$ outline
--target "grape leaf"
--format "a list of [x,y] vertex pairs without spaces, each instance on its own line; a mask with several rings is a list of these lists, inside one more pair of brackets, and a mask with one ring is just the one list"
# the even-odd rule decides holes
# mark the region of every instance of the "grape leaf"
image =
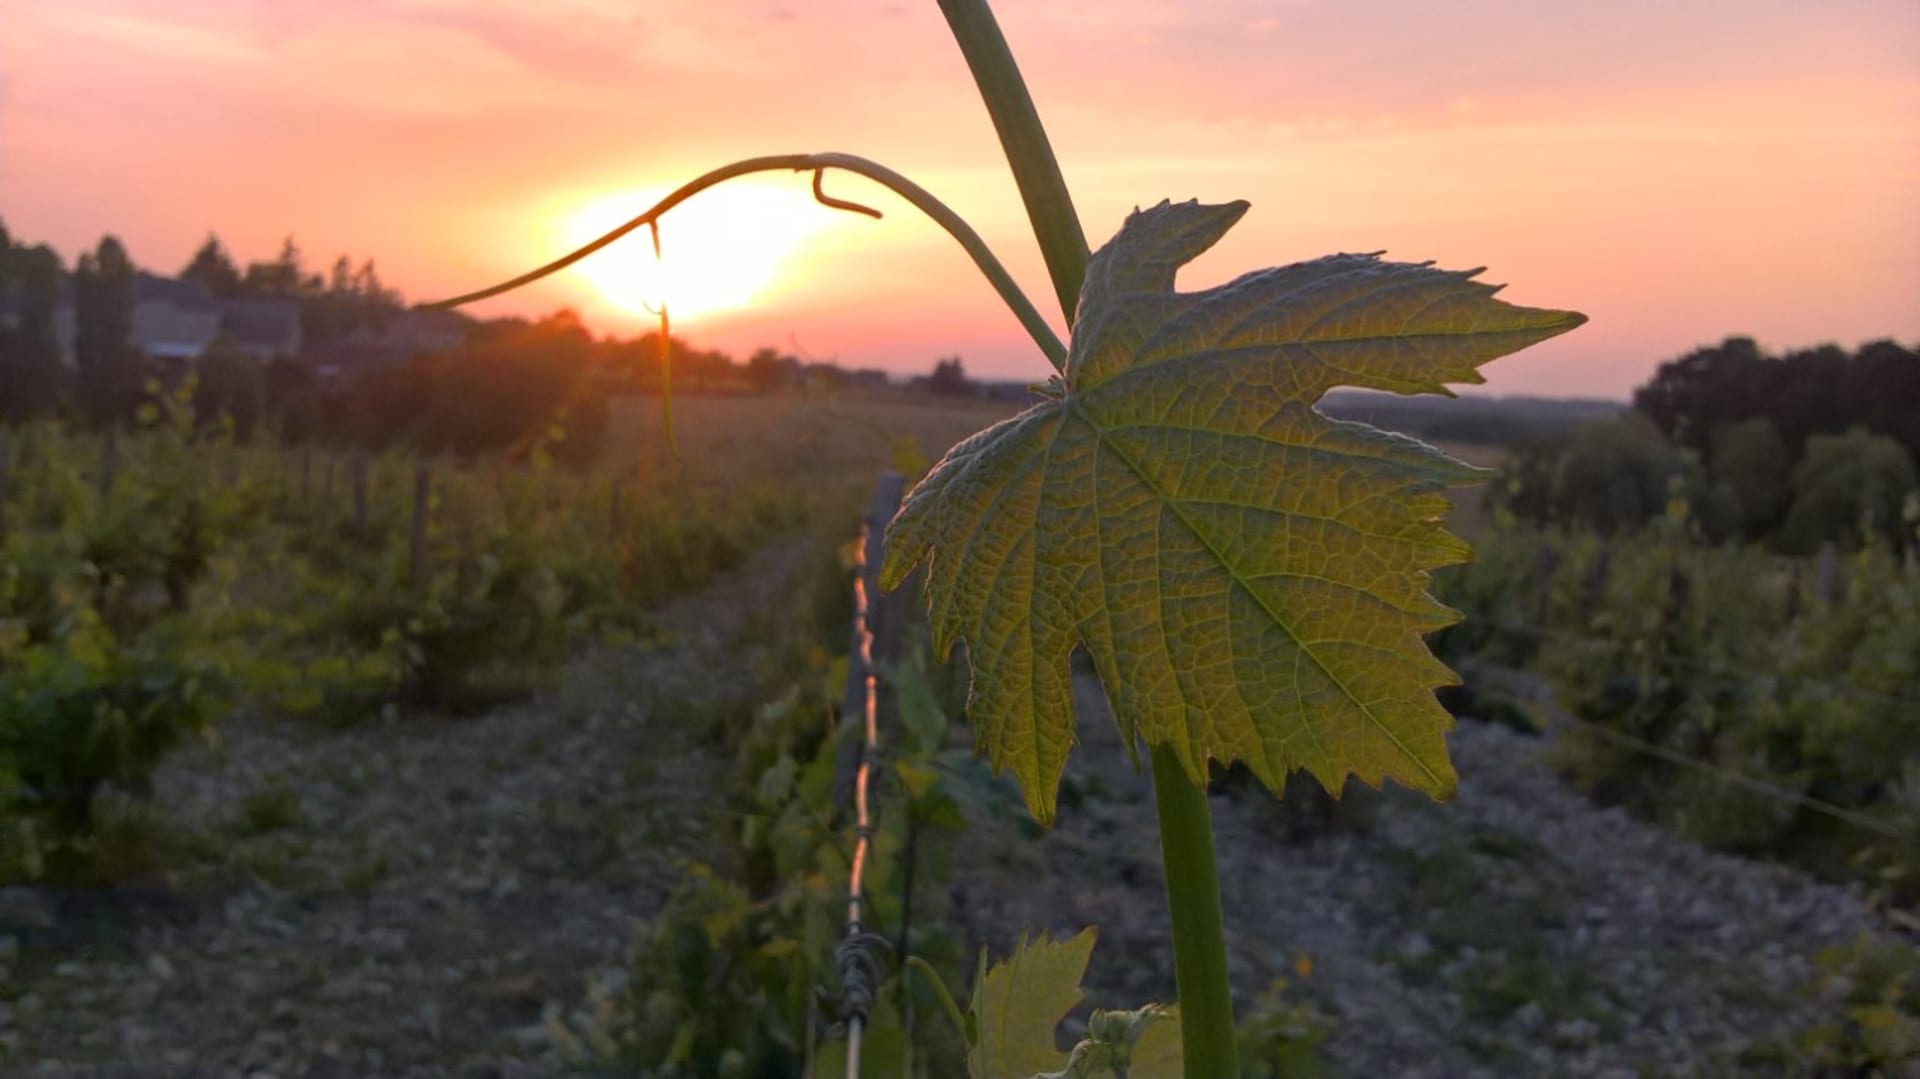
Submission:
[[1133,214],[1091,261],[1064,375],[1049,399],[956,445],[911,492],[889,530],[883,585],[896,588],[922,560],[937,650],[966,639],[975,676],[968,706],[990,760],[1014,772],[1037,819],[1052,819],[1058,779],[1074,737],[1069,661],[1075,647],[1087,648],[1127,744],[1170,745],[1197,784],[1209,759],[1244,762],[1275,791],[1291,768],[1305,767],[1331,791],[1350,773],[1377,787],[1388,776],[1443,798],[1456,783],[1442,736],[1451,723],[1431,689],[1455,681],[1421,639],[1457,617],[1425,593],[1428,570],[1466,560],[1470,550],[1442,528],[1446,488],[1474,481],[1483,473],[1413,439],[1322,416],[1312,405],[1332,386],[1449,394],[1445,384],[1481,382],[1477,366],[1580,325],[1583,315],[1507,305],[1475,275],[1349,253],[1251,273],[1205,292],[1175,293],[1175,271],[1221,238],[1248,205],[1163,204]]
[[1036,1074],[1059,1070],[1068,1056],[1056,1047],[1055,1028],[1082,999],[1080,984],[1091,955],[1097,933],[1089,927],[1068,941],[1055,941],[1042,936],[1029,942],[1023,934],[1012,956],[976,978],[969,1009],[972,1028],[968,1067],[969,1079],[1029,1079]]

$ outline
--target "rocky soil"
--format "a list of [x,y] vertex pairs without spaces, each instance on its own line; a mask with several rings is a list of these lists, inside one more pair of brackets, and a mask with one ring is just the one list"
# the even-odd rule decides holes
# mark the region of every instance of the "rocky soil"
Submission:
[[[1870,937],[1883,947],[1904,948],[1858,890],[1823,884],[1785,867],[1709,852],[1615,809],[1600,809],[1560,782],[1545,759],[1548,739],[1469,719],[1449,739],[1461,779],[1457,801],[1442,806],[1406,792],[1351,789],[1343,803],[1278,803],[1254,782],[1232,782],[1212,798],[1232,975],[1243,1001],[1285,978],[1284,1001],[1302,1026],[1331,1030],[1323,1052],[1340,1073],[1361,1076],[1682,1076],[1804,1072],[1805,1064],[1782,1055],[1782,1042],[1839,1014],[1832,992],[1818,993],[1816,952]],[[1002,952],[1023,925],[1064,935],[1090,924],[1101,928],[1088,983],[1095,1004],[1124,1008],[1173,997],[1150,777],[1133,773],[1111,722],[1081,725],[1083,741],[1069,764],[1058,828],[1036,843],[976,831],[958,865],[990,866],[958,881],[975,936]],[[1097,689],[1082,680],[1080,708],[1103,708]]]
[[[191,840],[184,871],[104,895],[0,890],[0,1041],[6,1074],[42,1076],[529,1076],[561,1073],[542,1014],[578,1007],[587,977],[618,966],[636,924],[652,914],[709,832],[723,756],[693,744],[696,717],[756,704],[755,653],[771,647],[764,619],[810,554],[794,546],[763,553],[741,572],[665,612],[658,645],[583,662],[561,693],[475,721],[415,721],[334,732],[242,719],[226,726],[222,750],[185,753],[165,768],[154,799],[166,830]],[[1886,931],[1864,897],[1776,866],[1709,853],[1615,811],[1597,809],[1554,778],[1539,738],[1467,721],[1451,741],[1462,779],[1458,801],[1444,806],[1392,793],[1306,810],[1235,782],[1214,799],[1234,980],[1248,1000],[1281,977],[1297,1025],[1326,1032],[1323,1054],[1343,1074],[1371,1076],[1596,1076],[1737,1074],[1763,1065],[1784,1036],[1834,1016],[1833,1000],[1811,992],[1817,950]],[[1069,767],[1058,828],[1036,840],[1005,821],[979,823],[957,850],[953,910],[964,936],[1003,952],[1023,925],[1063,933],[1101,926],[1089,987],[1099,1004],[1125,1006],[1173,995],[1150,782],[1132,771],[1109,722],[1091,721]]]
[[239,718],[224,727],[222,750],[185,753],[165,766],[153,798],[171,832],[192,837],[206,859],[183,878],[85,896],[7,888],[0,903],[0,1039],[9,1076],[525,1076],[561,1072],[541,1019],[548,1002],[577,999],[589,971],[619,964],[636,922],[656,910],[712,827],[701,811],[725,762],[688,744],[701,716],[754,705],[762,613],[787,601],[783,590],[810,553],[794,546],[766,552],[712,589],[663,613],[660,645],[584,662],[553,697],[474,721],[425,719],[337,732]]

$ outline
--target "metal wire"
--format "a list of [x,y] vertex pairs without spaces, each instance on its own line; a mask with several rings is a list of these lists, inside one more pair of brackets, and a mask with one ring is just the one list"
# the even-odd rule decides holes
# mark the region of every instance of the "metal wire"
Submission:
[[850,864],[846,932],[837,957],[844,988],[848,1031],[847,1079],[859,1079],[863,1027],[873,1000],[874,987],[869,980],[877,980],[878,966],[872,959],[862,919],[862,898],[866,862],[871,850],[872,824],[869,799],[872,764],[878,753],[878,685],[873,658],[874,636],[870,622],[870,598],[868,592],[868,549],[875,524],[870,521],[863,523],[856,552],[854,585],[856,650],[854,660],[860,664],[863,689],[864,737],[855,776],[856,843]]

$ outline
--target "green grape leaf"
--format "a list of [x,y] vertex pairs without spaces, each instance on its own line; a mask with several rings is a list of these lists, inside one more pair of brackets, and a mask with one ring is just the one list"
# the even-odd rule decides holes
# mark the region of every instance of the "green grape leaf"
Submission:
[[995,964],[976,979],[969,1008],[971,1024],[968,1072],[970,1079],[1029,1079],[1038,1074],[1061,1070],[1068,1056],[1056,1047],[1055,1031],[1061,1021],[1082,999],[1080,985],[1095,942],[1096,932],[1089,927],[1068,941],[1055,941],[1043,936],[1030,941],[1023,935],[1010,959]]
[[1198,784],[1209,760],[1243,761],[1273,790],[1298,766],[1337,792],[1350,772],[1376,787],[1389,776],[1441,798],[1456,784],[1443,736],[1452,723],[1431,692],[1455,680],[1421,640],[1457,617],[1425,592],[1429,570],[1466,560],[1470,549],[1443,529],[1447,488],[1479,480],[1483,473],[1411,438],[1325,417],[1312,406],[1333,386],[1448,395],[1447,384],[1480,382],[1479,365],[1581,325],[1581,314],[1510,306],[1467,273],[1349,253],[1251,273],[1205,292],[1175,293],[1175,271],[1219,240],[1248,206],[1187,203],[1136,211],[1091,261],[1062,383],[1055,396],[956,445],[911,492],[889,530],[883,585],[896,588],[923,560],[936,647],[943,655],[964,638],[975,675],[968,707],[990,760],[1015,774],[1037,819],[1051,820],[1059,776],[1074,738],[1070,653],[1088,650],[1127,744],[1169,745]]
[[1180,1022],[1177,1005],[1169,1005],[1161,1009],[1158,1019],[1146,1028],[1131,1047],[1129,1068],[1127,1074],[1132,1079],[1181,1079],[1184,1073]]

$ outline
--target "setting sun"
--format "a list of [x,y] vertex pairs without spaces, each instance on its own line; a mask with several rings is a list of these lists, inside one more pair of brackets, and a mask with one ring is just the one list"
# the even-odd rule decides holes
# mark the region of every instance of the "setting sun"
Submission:
[[[665,302],[676,320],[697,320],[706,315],[744,308],[773,290],[798,246],[833,221],[836,214],[813,201],[801,177],[789,183],[736,182],[701,193],[664,216],[660,224],[662,253],[657,261],[647,231],[638,231],[581,262],[572,272],[583,275],[606,302],[623,311],[640,314]],[[669,190],[661,188],[610,195],[591,203],[569,221],[560,242],[568,246],[580,246],[644,212]]]

